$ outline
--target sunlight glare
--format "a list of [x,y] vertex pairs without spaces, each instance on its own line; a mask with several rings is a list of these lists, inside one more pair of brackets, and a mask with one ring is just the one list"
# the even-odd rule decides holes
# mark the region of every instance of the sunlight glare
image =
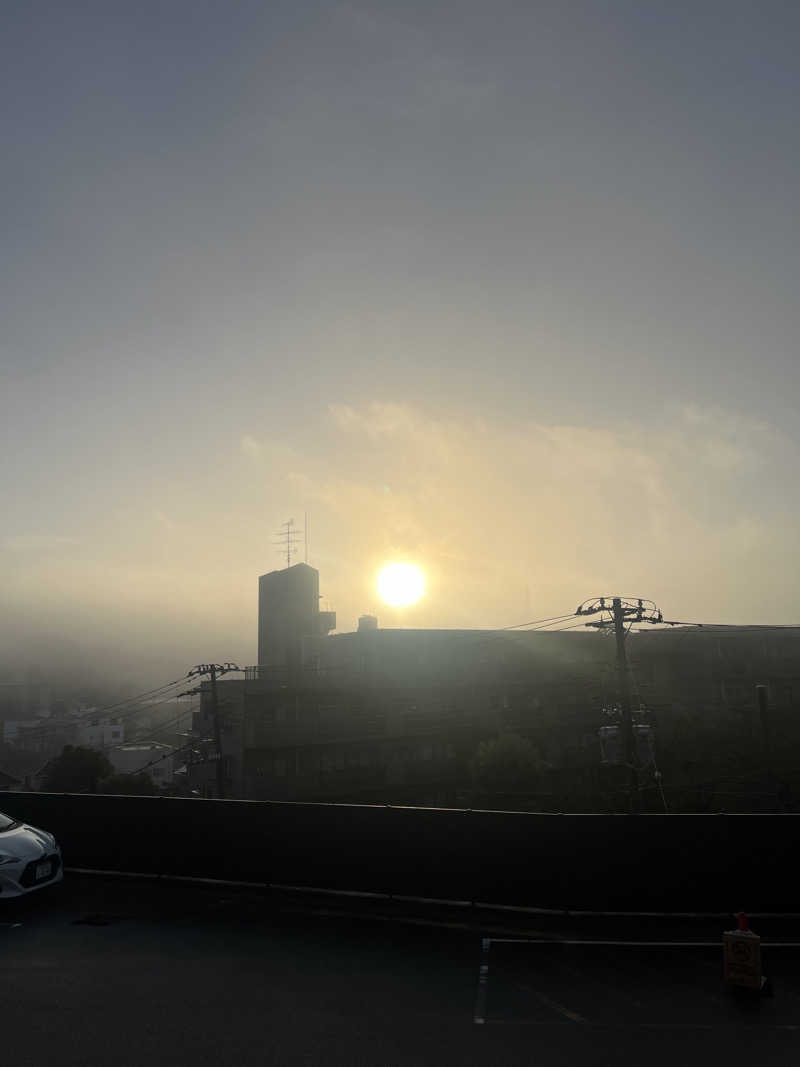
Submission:
[[413,564],[405,563],[391,563],[383,567],[378,576],[377,585],[379,594],[386,603],[395,607],[407,606],[417,602],[425,593],[425,579],[421,570]]

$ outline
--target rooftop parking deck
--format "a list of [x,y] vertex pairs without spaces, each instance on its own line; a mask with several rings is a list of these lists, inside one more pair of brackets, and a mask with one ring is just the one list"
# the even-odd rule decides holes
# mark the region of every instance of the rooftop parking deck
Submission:
[[[617,1063],[679,1064],[790,1064],[800,1056],[800,940],[797,920],[761,919],[765,967],[774,981],[774,997],[734,998],[721,987],[720,921],[515,916],[498,929],[498,915],[451,914],[418,906],[390,913],[363,900],[317,897],[71,875],[63,886],[0,906],[0,990],[3,1060],[24,1067],[53,1065],[231,1064],[495,1065],[499,1064],[594,1065]],[[671,942],[658,946],[621,942]]]

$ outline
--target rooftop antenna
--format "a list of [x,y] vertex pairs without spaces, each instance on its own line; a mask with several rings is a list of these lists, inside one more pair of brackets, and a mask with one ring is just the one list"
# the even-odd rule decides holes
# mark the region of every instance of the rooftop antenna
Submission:
[[296,554],[297,550],[297,544],[302,531],[295,528],[294,518],[292,518],[280,525],[281,529],[277,534],[278,540],[272,543],[278,546],[282,556],[285,552],[286,560],[286,568],[290,567],[292,556]]
[[308,531],[309,529],[308,514],[307,511],[304,515],[304,527],[305,549],[305,563],[308,564]]

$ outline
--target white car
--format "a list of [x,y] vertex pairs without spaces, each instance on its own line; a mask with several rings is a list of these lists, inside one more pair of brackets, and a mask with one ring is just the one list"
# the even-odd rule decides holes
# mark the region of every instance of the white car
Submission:
[[60,850],[53,836],[49,833],[22,822],[0,812],[0,902],[6,898],[16,897],[59,882],[63,880],[63,870]]

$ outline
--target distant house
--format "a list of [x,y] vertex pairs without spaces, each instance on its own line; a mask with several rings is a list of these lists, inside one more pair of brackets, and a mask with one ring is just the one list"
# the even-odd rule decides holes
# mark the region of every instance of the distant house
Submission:
[[156,785],[161,787],[173,785],[173,761],[171,757],[174,751],[173,747],[154,741],[138,741],[116,746],[107,753],[110,761],[118,773],[131,774],[142,772],[148,774]]
[[118,745],[124,742],[124,727],[117,720],[101,719],[92,719],[88,722],[77,727],[77,736],[78,744],[87,747],[102,749],[114,745]]
[[2,725],[2,740],[18,749],[28,752],[37,753],[42,757],[55,756],[60,753],[64,746],[75,742],[76,725],[72,720],[65,718],[51,718],[16,720],[6,720]]

